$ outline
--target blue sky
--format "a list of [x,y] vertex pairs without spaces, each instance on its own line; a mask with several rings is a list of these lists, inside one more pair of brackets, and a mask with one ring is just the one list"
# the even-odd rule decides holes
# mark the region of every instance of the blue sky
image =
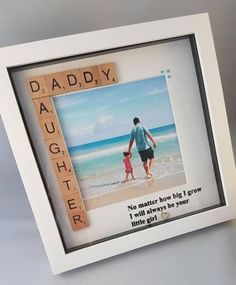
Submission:
[[130,133],[133,126],[133,117],[139,117],[142,124],[149,129],[174,123],[169,98],[165,76],[156,77],[122,84],[114,85],[71,94],[53,97],[54,102],[61,125],[68,147],[79,145],[101,140],[119,136]]

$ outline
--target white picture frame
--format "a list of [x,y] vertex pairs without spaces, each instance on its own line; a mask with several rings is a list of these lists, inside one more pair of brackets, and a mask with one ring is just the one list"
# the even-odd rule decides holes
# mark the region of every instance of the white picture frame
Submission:
[[[194,15],[127,26],[52,39],[6,47],[0,49],[0,110],[3,121],[16,162],[46,250],[53,273],[56,274],[141,247],[235,218],[236,214],[236,190],[235,167],[222,89],[213,40],[208,14]],[[11,76],[11,71],[20,66],[29,67],[35,64],[65,58],[71,58],[82,55],[86,57],[101,52],[105,54],[109,50],[121,49],[125,47],[135,47],[141,44],[156,42],[166,42],[180,38],[188,37],[190,34],[194,40],[197,57],[195,65],[199,67],[201,86],[204,97],[203,102],[208,110],[205,114],[205,120],[208,120],[211,127],[209,139],[215,154],[218,176],[216,183],[222,183],[222,191],[219,195],[222,205],[187,215],[183,214],[180,218],[162,222],[157,225],[118,236],[71,251],[66,252],[61,233],[58,229],[57,223],[39,170],[37,161],[31,147],[30,139],[25,127],[24,121],[15,94],[17,90]]]

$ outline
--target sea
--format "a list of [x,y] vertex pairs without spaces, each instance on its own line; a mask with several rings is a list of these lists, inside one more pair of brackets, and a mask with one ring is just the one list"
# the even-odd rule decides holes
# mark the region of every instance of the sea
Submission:
[[[125,184],[125,173],[123,161],[123,152],[127,151],[130,138],[130,134],[126,134],[121,136],[72,147],[69,148],[69,151],[77,178],[78,179],[82,195],[84,199],[88,199],[109,193],[109,192],[124,189],[124,187],[131,187],[146,182],[146,177],[141,160],[134,143],[132,150],[132,156],[131,161],[134,171],[135,180],[133,180],[129,177],[130,181]],[[172,124],[156,128],[149,129],[157,144],[156,150],[154,148],[155,162],[152,171],[153,177],[157,179],[185,172],[180,151],[175,125]]]

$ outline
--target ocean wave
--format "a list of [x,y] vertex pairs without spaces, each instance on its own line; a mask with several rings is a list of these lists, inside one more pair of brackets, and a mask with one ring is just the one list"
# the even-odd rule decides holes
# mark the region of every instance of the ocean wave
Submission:
[[[76,163],[78,161],[86,160],[88,159],[102,157],[111,155],[117,153],[121,153],[128,150],[128,140],[127,143],[115,147],[111,147],[107,149],[92,151],[88,153],[83,154],[79,154],[72,156],[72,160]],[[165,141],[170,140],[177,137],[177,136],[176,132],[164,135],[157,136],[159,135],[154,136],[154,138],[157,143]]]
[[74,162],[88,159],[93,158],[108,156],[115,153],[123,153],[121,152],[125,151],[125,147],[127,147],[127,144],[125,144],[115,147],[102,150],[94,151],[91,152],[86,154],[81,154],[83,155],[77,154],[76,156],[72,157],[72,159]]
[[174,133],[166,134],[167,135],[154,136],[154,138],[157,142],[160,141],[164,141],[172,139],[177,137],[177,133],[175,131]]

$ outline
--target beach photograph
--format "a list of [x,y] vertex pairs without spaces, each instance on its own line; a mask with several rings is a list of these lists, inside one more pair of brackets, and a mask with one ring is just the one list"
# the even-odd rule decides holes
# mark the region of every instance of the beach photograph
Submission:
[[185,184],[186,180],[182,158],[175,124],[171,107],[167,83],[165,75],[150,78],[81,92],[53,97],[55,106],[68,149],[79,184],[81,193],[87,210],[93,209],[131,199]]

